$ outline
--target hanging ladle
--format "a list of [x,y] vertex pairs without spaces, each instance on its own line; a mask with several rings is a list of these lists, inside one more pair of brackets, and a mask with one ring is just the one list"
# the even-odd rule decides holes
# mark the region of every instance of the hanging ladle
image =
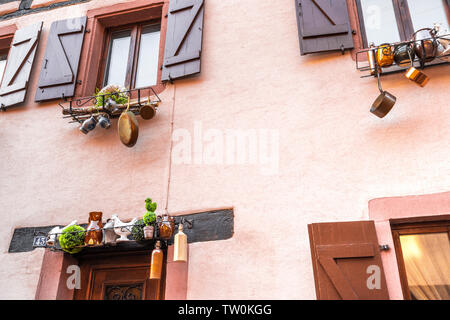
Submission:
[[378,68],[377,67],[376,72],[376,73],[378,81],[378,87],[381,94],[380,94],[374,102],[370,110],[370,112],[380,118],[384,118],[391,110],[395,104],[396,102],[396,97],[391,94],[388,92],[383,90],[381,84],[380,76],[380,72]]

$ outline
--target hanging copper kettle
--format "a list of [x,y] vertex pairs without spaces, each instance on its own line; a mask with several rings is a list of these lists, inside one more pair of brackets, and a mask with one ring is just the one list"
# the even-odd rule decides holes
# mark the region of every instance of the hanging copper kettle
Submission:
[[385,44],[380,45],[377,51],[376,56],[377,64],[381,67],[388,67],[392,65],[394,61],[394,54],[392,48],[390,44],[385,43]]
[[437,54],[438,43],[435,37],[436,31],[435,29],[428,28],[424,28],[415,32],[413,36],[414,44],[414,49],[416,54],[422,63],[430,62],[436,58]]
[[405,67],[410,65],[414,60],[415,56],[415,52],[410,44],[400,44],[395,46],[394,51],[394,60],[397,65],[401,67]]

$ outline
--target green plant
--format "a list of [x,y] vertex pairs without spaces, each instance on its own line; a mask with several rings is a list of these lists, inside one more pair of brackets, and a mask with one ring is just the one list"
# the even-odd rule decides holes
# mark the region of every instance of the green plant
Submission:
[[145,201],[145,207],[147,211],[151,212],[155,212],[157,207],[157,203],[156,202],[152,202],[152,199],[151,198],[147,198]]
[[144,239],[144,233],[143,228],[145,225],[143,219],[139,219],[141,220],[136,221],[131,230],[131,234],[134,240],[139,241],[145,240]]
[[59,238],[59,242],[62,249],[66,252],[73,254],[80,252],[83,248],[84,243],[85,235],[85,229],[80,226],[76,225],[72,225],[64,229],[60,237]]
[[106,102],[110,98],[116,102],[118,104],[126,104],[128,101],[128,95],[127,90],[126,88],[115,85],[109,85],[100,90],[97,87],[95,95],[96,99],[96,107],[99,108],[103,107],[103,102]]
[[156,216],[155,212],[148,211],[145,215],[144,213],[143,219],[145,226],[154,226],[156,221]]
[[148,198],[145,201],[145,207],[147,211],[144,215],[143,218],[144,224],[147,226],[152,226],[155,224],[156,220],[156,216],[155,211],[157,207],[157,206],[156,202],[152,202],[152,199]]

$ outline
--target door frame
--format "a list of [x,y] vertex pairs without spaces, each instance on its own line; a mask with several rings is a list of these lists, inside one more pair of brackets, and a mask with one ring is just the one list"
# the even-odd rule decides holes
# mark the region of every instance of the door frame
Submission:
[[[95,279],[95,272],[118,269],[146,268],[150,270],[151,250],[145,250],[143,251],[129,251],[117,253],[91,254],[82,255],[78,260],[81,272],[81,289],[74,292],[74,300],[88,300],[93,292],[93,287]],[[167,249],[162,249],[164,254],[163,266],[161,279],[157,281],[160,283],[155,286],[157,291],[156,295],[158,300],[164,300],[167,258]],[[151,284],[150,281],[156,281],[147,279],[144,285],[144,289]],[[149,270],[146,274],[149,275]]]
[[[73,273],[67,273],[70,266],[79,265],[78,259],[71,255],[60,251],[53,251],[49,249],[44,249],[45,251],[42,263],[40,275],[35,296],[35,300],[73,300],[77,289],[68,289],[67,282]],[[169,245],[165,254],[167,258],[165,267],[164,296],[164,300],[187,300],[189,260],[189,246],[188,249],[188,262],[173,262],[173,245]],[[148,258],[150,259],[149,252],[147,249]],[[113,251],[111,254],[115,254]],[[118,251],[116,254],[120,254]]]

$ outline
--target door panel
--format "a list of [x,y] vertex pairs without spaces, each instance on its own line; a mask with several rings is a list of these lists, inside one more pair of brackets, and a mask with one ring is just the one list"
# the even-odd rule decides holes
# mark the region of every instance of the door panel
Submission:
[[165,269],[166,261],[164,261],[162,280],[149,280],[151,252],[145,252],[134,254],[126,254],[89,257],[83,257],[79,259],[81,271],[81,290],[76,290],[75,299],[80,300],[158,300],[164,298]]

